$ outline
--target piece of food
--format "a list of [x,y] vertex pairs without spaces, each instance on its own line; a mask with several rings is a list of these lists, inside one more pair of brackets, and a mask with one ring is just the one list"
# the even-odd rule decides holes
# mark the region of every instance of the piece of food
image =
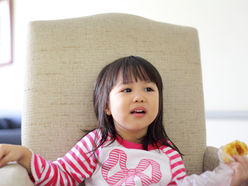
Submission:
[[[243,142],[236,140],[235,141],[227,144],[223,147],[223,151],[228,154],[232,157],[234,155],[241,155],[239,156],[247,155],[248,151],[248,149],[247,145]],[[223,157],[223,159],[225,163],[229,163],[231,162],[230,158],[226,157]]]

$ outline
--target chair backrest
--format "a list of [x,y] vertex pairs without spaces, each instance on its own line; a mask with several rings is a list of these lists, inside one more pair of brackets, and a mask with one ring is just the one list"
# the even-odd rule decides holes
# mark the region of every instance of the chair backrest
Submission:
[[135,55],[143,57],[155,65],[161,74],[164,85],[164,123],[166,131],[173,141],[185,155],[183,159],[188,174],[201,173],[203,168],[203,156],[206,145],[206,137],[202,78],[198,34],[197,30],[193,28],[163,23],[132,15],[125,14],[111,13],[71,19],[47,21],[36,21],[29,24],[25,86],[25,91],[23,111],[22,136],[22,144],[48,160],[54,160],[69,151],[83,135],[81,129],[91,129],[97,124],[93,111],[92,96],[94,81],[102,67],[118,58],[130,55]]

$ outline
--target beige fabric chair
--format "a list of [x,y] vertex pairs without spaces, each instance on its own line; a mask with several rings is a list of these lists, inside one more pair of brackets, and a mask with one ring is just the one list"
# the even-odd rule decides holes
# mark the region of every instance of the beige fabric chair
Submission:
[[213,170],[218,164],[216,149],[211,147],[206,147],[206,135],[202,78],[198,34],[197,30],[193,28],[163,23],[132,15],[115,13],[95,15],[86,17],[62,20],[46,21],[37,21],[29,23],[27,63],[24,104],[23,111],[22,136],[22,144],[48,160],[56,160],[57,157],[61,157],[72,148],[83,135],[80,129],[90,129],[96,125],[96,120],[93,112],[92,95],[94,81],[101,68],[108,63],[120,57],[131,55],[141,56],[155,65],[161,74],[164,84],[164,125],[168,134],[185,156],[183,160],[188,174],[199,174],[206,170]]

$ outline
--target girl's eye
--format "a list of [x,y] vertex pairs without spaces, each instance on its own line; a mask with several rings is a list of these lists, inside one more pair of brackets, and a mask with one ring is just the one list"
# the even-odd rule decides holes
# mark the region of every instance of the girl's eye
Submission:
[[153,89],[149,87],[144,89],[146,90],[145,91],[149,92],[153,91]]
[[133,91],[129,88],[124,89],[122,92],[126,92],[125,93]]

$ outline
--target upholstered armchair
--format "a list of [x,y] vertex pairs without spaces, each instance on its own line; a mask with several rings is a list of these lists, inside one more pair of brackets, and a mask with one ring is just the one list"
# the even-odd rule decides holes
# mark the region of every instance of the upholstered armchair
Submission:
[[[103,14],[71,19],[47,21],[35,21],[30,23],[28,30],[27,59],[25,78],[25,91],[22,121],[22,144],[51,162],[62,156],[72,148],[83,135],[82,129],[90,129],[97,125],[93,110],[92,96],[94,82],[98,73],[104,65],[120,57],[131,55],[141,56],[155,65],[163,78],[164,88],[164,123],[167,133],[184,155],[183,160],[188,174],[199,174],[207,170],[213,170],[218,164],[217,152],[216,148],[206,146],[206,134],[203,89],[198,33],[195,28],[181,26],[159,22],[133,15],[114,13],[110,14]],[[20,165],[8,165],[0,170],[0,178],[3,170],[17,169]]]

